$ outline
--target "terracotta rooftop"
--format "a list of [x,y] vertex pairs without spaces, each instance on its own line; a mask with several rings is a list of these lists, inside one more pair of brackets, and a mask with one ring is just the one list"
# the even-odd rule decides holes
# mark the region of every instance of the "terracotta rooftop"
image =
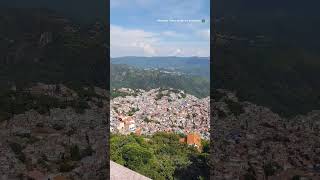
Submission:
[[184,138],[179,139],[179,142],[182,143],[187,143],[188,145],[192,145],[196,147],[199,151],[201,148],[201,139],[199,135],[195,133],[190,133],[192,134],[189,134]]
[[199,148],[201,145],[201,140],[199,135],[192,133],[193,134],[188,134],[187,137],[187,144],[192,145],[197,145]]

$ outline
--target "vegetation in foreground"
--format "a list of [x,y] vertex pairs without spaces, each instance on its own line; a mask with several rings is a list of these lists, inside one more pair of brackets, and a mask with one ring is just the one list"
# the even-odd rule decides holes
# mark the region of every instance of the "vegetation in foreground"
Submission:
[[203,148],[203,152],[198,152],[195,148],[179,143],[179,139],[183,136],[178,134],[160,132],[150,136],[137,136],[133,134],[127,135],[113,134],[110,139],[111,153],[111,160],[112,160],[131,169],[140,173],[153,179],[209,179],[209,141],[202,141]]

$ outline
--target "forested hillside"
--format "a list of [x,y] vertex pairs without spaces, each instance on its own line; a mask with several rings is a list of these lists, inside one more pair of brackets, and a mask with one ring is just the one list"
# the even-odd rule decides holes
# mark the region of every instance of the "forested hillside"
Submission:
[[132,66],[139,68],[146,69],[154,68],[161,69],[165,69],[166,71],[170,71],[181,72],[186,74],[204,77],[208,79],[209,79],[210,75],[210,66],[209,68],[210,58],[208,57],[176,57],[170,56],[168,57],[123,57],[111,58],[111,63],[114,64],[124,64]]
[[171,88],[183,90],[188,93],[200,97],[204,97],[209,96],[210,87],[210,83],[208,79],[199,76],[183,75],[185,74],[168,73],[158,70],[145,70],[125,65],[111,64],[110,85],[112,89],[123,88],[141,89],[148,90],[156,88]]

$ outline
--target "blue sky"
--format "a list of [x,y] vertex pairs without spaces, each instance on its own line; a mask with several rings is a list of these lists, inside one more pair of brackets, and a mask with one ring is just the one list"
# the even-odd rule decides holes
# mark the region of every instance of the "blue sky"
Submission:
[[[210,33],[210,0],[110,0],[111,10],[110,14],[111,18],[111,57],[130,56],[206,56],[210,56],[210,43],[209,39]],[[160,22],[157,20],[201,20],[206,19],[205,23],[199,22]]]

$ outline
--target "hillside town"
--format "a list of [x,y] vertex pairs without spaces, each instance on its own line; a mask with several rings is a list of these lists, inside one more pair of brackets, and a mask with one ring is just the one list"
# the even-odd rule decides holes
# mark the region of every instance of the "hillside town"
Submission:
[[249,179],[320,179],[320,138],[319,134],[320,126],[320,111],[313,111],[305,115],[301,115],[291,118],[285,118],[273,112],[269,108],[257,105],[250,102],[243,102],[238,99],[235,93],[224,90],[217,90],[211,100],[212,123],[211,124],[211,139],[214,139],[214,144],[211,144],[211,158],[214,163],[211,173],[211,177],[218,180]]
[[[108,151],[107,152],[108,136],[107,116],[108,104],[106,97],[107,91],[98,87],[84,88],[81,90],[87,93],[91,90],[92,96],[86,96],[88,105],[81,108],[75,106],[67,102],[75,102],[80,101],[80,91],[76,91],[62,84],[48,84],[38,83],[33,86],[23,91],[19,91],[13,86],[11,91],[16,99],[23,94],[32,99],[32,102],[36,103],[41,99],[48,99],[42,102],[37,108],[29,108],[24,112],[18,114],[14,114],[8,119],[0,121],[0,179],[59,179],[63,180],[76,179],[107,179]],[[58,107],[54,107],[57,102],[64,106]],[[13,108],[19,108],[17,103]],[[96,102],[103,102],[101,104]]]
[[210,124],[209,111],[209,97],[201,99],[179,90],[169,89],[154,89],[147,91],[139,89],[135,90],[127,88],[121,88],[116,91],[127,95],[117,97],[111,100],[110,129],[111,133],[115,133],[128,134],[132,133],[150,135],[159,132],[172,132],[186,135],[192,133],[197,133],[204,139],[209,139],[210,134],[209,131]]

